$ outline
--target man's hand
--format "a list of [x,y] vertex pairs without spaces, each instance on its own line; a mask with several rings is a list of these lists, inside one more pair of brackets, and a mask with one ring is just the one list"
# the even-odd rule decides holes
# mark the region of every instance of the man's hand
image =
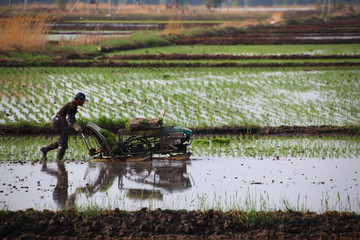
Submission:
[[72,125],[75,130],[79,133],[81,133],[83,130],[79,124],[77,123],[75,123]]

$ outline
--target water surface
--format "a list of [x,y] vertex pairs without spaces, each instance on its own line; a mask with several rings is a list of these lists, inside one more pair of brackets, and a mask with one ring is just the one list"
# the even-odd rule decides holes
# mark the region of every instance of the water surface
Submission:
[[289,158],[274,159],[270,158],[257,159],[253,158],[209,157],[197,157],[187,161],[156,160],[143,162],[76,162],[22,163],[4,162],[0,164],[1,181],[0,186],[0,206],[5,209],[16,210],[31,208],[40,210],[47,209],[53,210],[73,207],[84,208],[88,207],[105,208],[117,208],[127,210],[137,210],[143,207],[147,207],[151,209],[178,209],[197,210],[218,209],[226,211],[235,208],[245,210],[274,210],[290,208],[302,211],[307,210],[322,212],[326,210],[349,211],[360,212],[360,192],[358,184],[360,177],[360,159],[356,158],[341,159]]

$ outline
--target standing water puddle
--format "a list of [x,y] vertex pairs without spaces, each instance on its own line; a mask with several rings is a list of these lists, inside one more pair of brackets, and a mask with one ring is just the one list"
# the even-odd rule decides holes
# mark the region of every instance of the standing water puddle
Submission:
[[250,158],[206,157],[199,157],[188,161],[157,160],[142,162],[72,162],[64,163],[51,162],[44,164],[39,162],[29,163],[22,163],[4,162],[0,164],[0,205],[3,209],[16,210],[31,208],[39,210],[47,209],[54,210],[73,207],[83,208],[94,207],[103,209],[108,208],[117,208],[127,210],[137,210],[143,207],[147,207],[151,209],[178,209],[197,210],[220,209],[225,211],[234,209],[249,210],[284,210],[288,208],[301,211],[307,210],[321,212],[326,210],[349,211],[360,212],[360,192],[358,184],[360,177],[360,162],[358,158],[340,159],[280,159],[265,158],[261,160]]

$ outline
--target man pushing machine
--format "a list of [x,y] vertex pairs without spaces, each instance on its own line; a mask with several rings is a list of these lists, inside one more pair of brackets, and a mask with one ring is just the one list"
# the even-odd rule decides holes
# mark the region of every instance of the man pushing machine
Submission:
[[48,152],[52,150],[57,149],[57,160],[62,160],[68,146],[68,141],[69,125],[74,128],[77,132],[81,133],[83,131],[81,127],[77,122],[75,116],[77,112],[77,106],[83,106],[84,102],[87,101],[85,94],[80,92],[75,95],[74,100],[73,100],[65,104],[58,112],[53,120],[53,127],[55,131],[58,136],[55,142],[51,143],[51,144],[40,149],[42,153],[42,159],[45,159]]

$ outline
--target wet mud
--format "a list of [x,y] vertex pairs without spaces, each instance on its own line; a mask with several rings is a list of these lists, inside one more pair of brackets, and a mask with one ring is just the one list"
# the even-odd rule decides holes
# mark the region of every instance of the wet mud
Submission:
[[246,34],[234,36],[217,36],[211,37],[207,36],[195,37],[188,37],[173,41],[176,45],[194,45],[198,44],[211,45],[236,45],[240,44],[265,45],[288,44],[330,44],[359,43],[360,40],[359,36],[351,38],[348,34],[319,34],[309,35],[292,33],[286,34],[259,34],[256,33],[252,34]]
[[55,212],[45,210],[41,212],[32,210],[9,212],[0,212],[0,238],[5,239],[110,239],[116,238],[121,239],[255,239],[360,239],[360,215],[350,213],[326,212],[322,214],[293,212],[268,212],[246,213],[234,211],[230,212],[223,212],[211,210],[205,212],[199,211],[182,211],[164,210],[158,209],[151,212],[144,208],[138,211],[130,212],[115,210],[96,213],[90,213],[78,212],[73,209]]
[[[143,23],[128,23],[124,22],[114,23],[101,23],[97,22],[91,23],[72,23],[60,21],[59,22],[51,24],[50,25],[51,30],[85,30],[89,31],[98,30],[104,31],[106,30],[129,31],[137,31],[160,30],[164,30],[168,23],[146,23],[146,21]],[[183,23],[178,25],[184,28],[186,28],[195,26],[201,28],[215,26],[219,24],[215,23]]]
[[[314,125],[310,126],[281,125],[276,127],[251,127],[241,126],[235,127],[229,126],[196,128],[192,128],[194,134],[199,135],[213,134],[222,135],[234,134],[239,135],[280,135],[278,136],[286,135],[303,136],[324,135],[328,136],[347,135],[360,135],[360,129],[355,126],[338,126],[324,125],[318,126]],[[54,130],[48,124],[43,127],[30,126],[18,127],[14,125],[12,126],[0,126],[0,136],[13,135],[46,135],[55,134]],[[103,126],[108,130],[117,133],[118,129],[113,129]],[[72,135],[77,133],[71,129]]]
[[266,67],[275,68],[298,67],[349,67],[360,66],[360,62],[353,62],[349,61],[341,62],[297,62],[277,63],[273,62],[267,63],[240,63],[234,62],[212,63],[200,63],[178,62],[168,62],[164,61],[160,62],[142,62],[138,63],[123,61],[112,61],[108,59],[103,61],[95,61],[91,60],[87,61],[56,60],[44,62],[28,61],[16,61],[0,60],[0,67],[37,67],[41,66],[46,67],[80,67],[84,68],[99,67],[113,67],[120,68],[118,67],[129,68],[159,68],[163,67],[167,68],[176,67],[184,67],[188,68],[190,67],[194,68],[201,67],[221,68],[232,67],[262,68]]

